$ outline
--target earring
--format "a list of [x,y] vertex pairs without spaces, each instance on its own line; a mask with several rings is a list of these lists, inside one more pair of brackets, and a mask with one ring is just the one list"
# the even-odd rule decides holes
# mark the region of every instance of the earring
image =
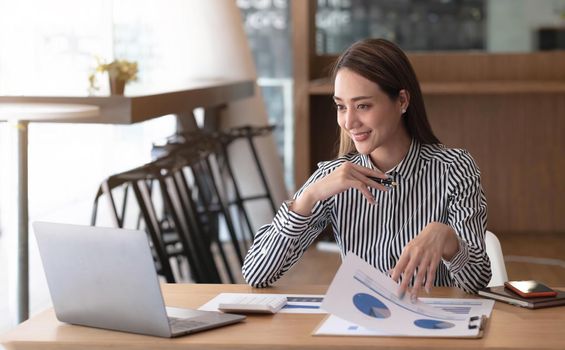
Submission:
[[406,113],[406,109],[402,109],[402,114]]

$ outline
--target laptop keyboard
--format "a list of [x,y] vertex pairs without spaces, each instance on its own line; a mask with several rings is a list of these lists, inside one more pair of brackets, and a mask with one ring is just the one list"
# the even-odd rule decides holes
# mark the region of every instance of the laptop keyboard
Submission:
[[206,325],[207,323],[203,322],[195,321],[191,319],[187,319],[171,317],[168,317],[169,321],[169,324],[173,327],[177,329],[181,328],[182,329],[190,329]]

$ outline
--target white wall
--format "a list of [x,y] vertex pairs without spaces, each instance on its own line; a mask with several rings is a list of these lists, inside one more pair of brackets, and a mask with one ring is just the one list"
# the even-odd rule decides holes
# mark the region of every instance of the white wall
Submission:
[[537,47],[536,30],[541,27],[546,26],[561,26],[565,25],[565,18],[560,18],[565,15],[565,0],[489,0],[487,4],[487,50],[490,52],[524,52],[535,51]]

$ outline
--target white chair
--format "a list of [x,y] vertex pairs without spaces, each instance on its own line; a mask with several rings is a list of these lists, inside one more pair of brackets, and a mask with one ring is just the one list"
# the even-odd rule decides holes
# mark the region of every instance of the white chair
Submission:
[[490,281],[487,287],[496,286],[500,286],[504,284],[504,282],[508,281],[508,277],[507,272],[505,266],[504,258],[499,240],[498,239],[495,234],[490,231],[486,231],[485,240],[486,252],[490,260],[491,264],[492,276]]

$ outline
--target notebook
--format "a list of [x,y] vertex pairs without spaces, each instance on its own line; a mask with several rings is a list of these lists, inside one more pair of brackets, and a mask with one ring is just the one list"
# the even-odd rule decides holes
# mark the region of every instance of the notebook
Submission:
[[62,322],[100,328],[165,337],[174,337],[235,323],[244,320],[245,316],[225,313],[165,307],[147,236],[143,231],[49,223],[35,222],[33,226],[56,316]]
[[504,302],[517,306],[534,309],[565,305],[565,292],[561,291],[556,291],[558,292],[557,296],[553,297],[529,298],[524,298],[509,290],[503,286],[497,286],[495,287],[485,288],[478,291],[478,295],[485,297]]

